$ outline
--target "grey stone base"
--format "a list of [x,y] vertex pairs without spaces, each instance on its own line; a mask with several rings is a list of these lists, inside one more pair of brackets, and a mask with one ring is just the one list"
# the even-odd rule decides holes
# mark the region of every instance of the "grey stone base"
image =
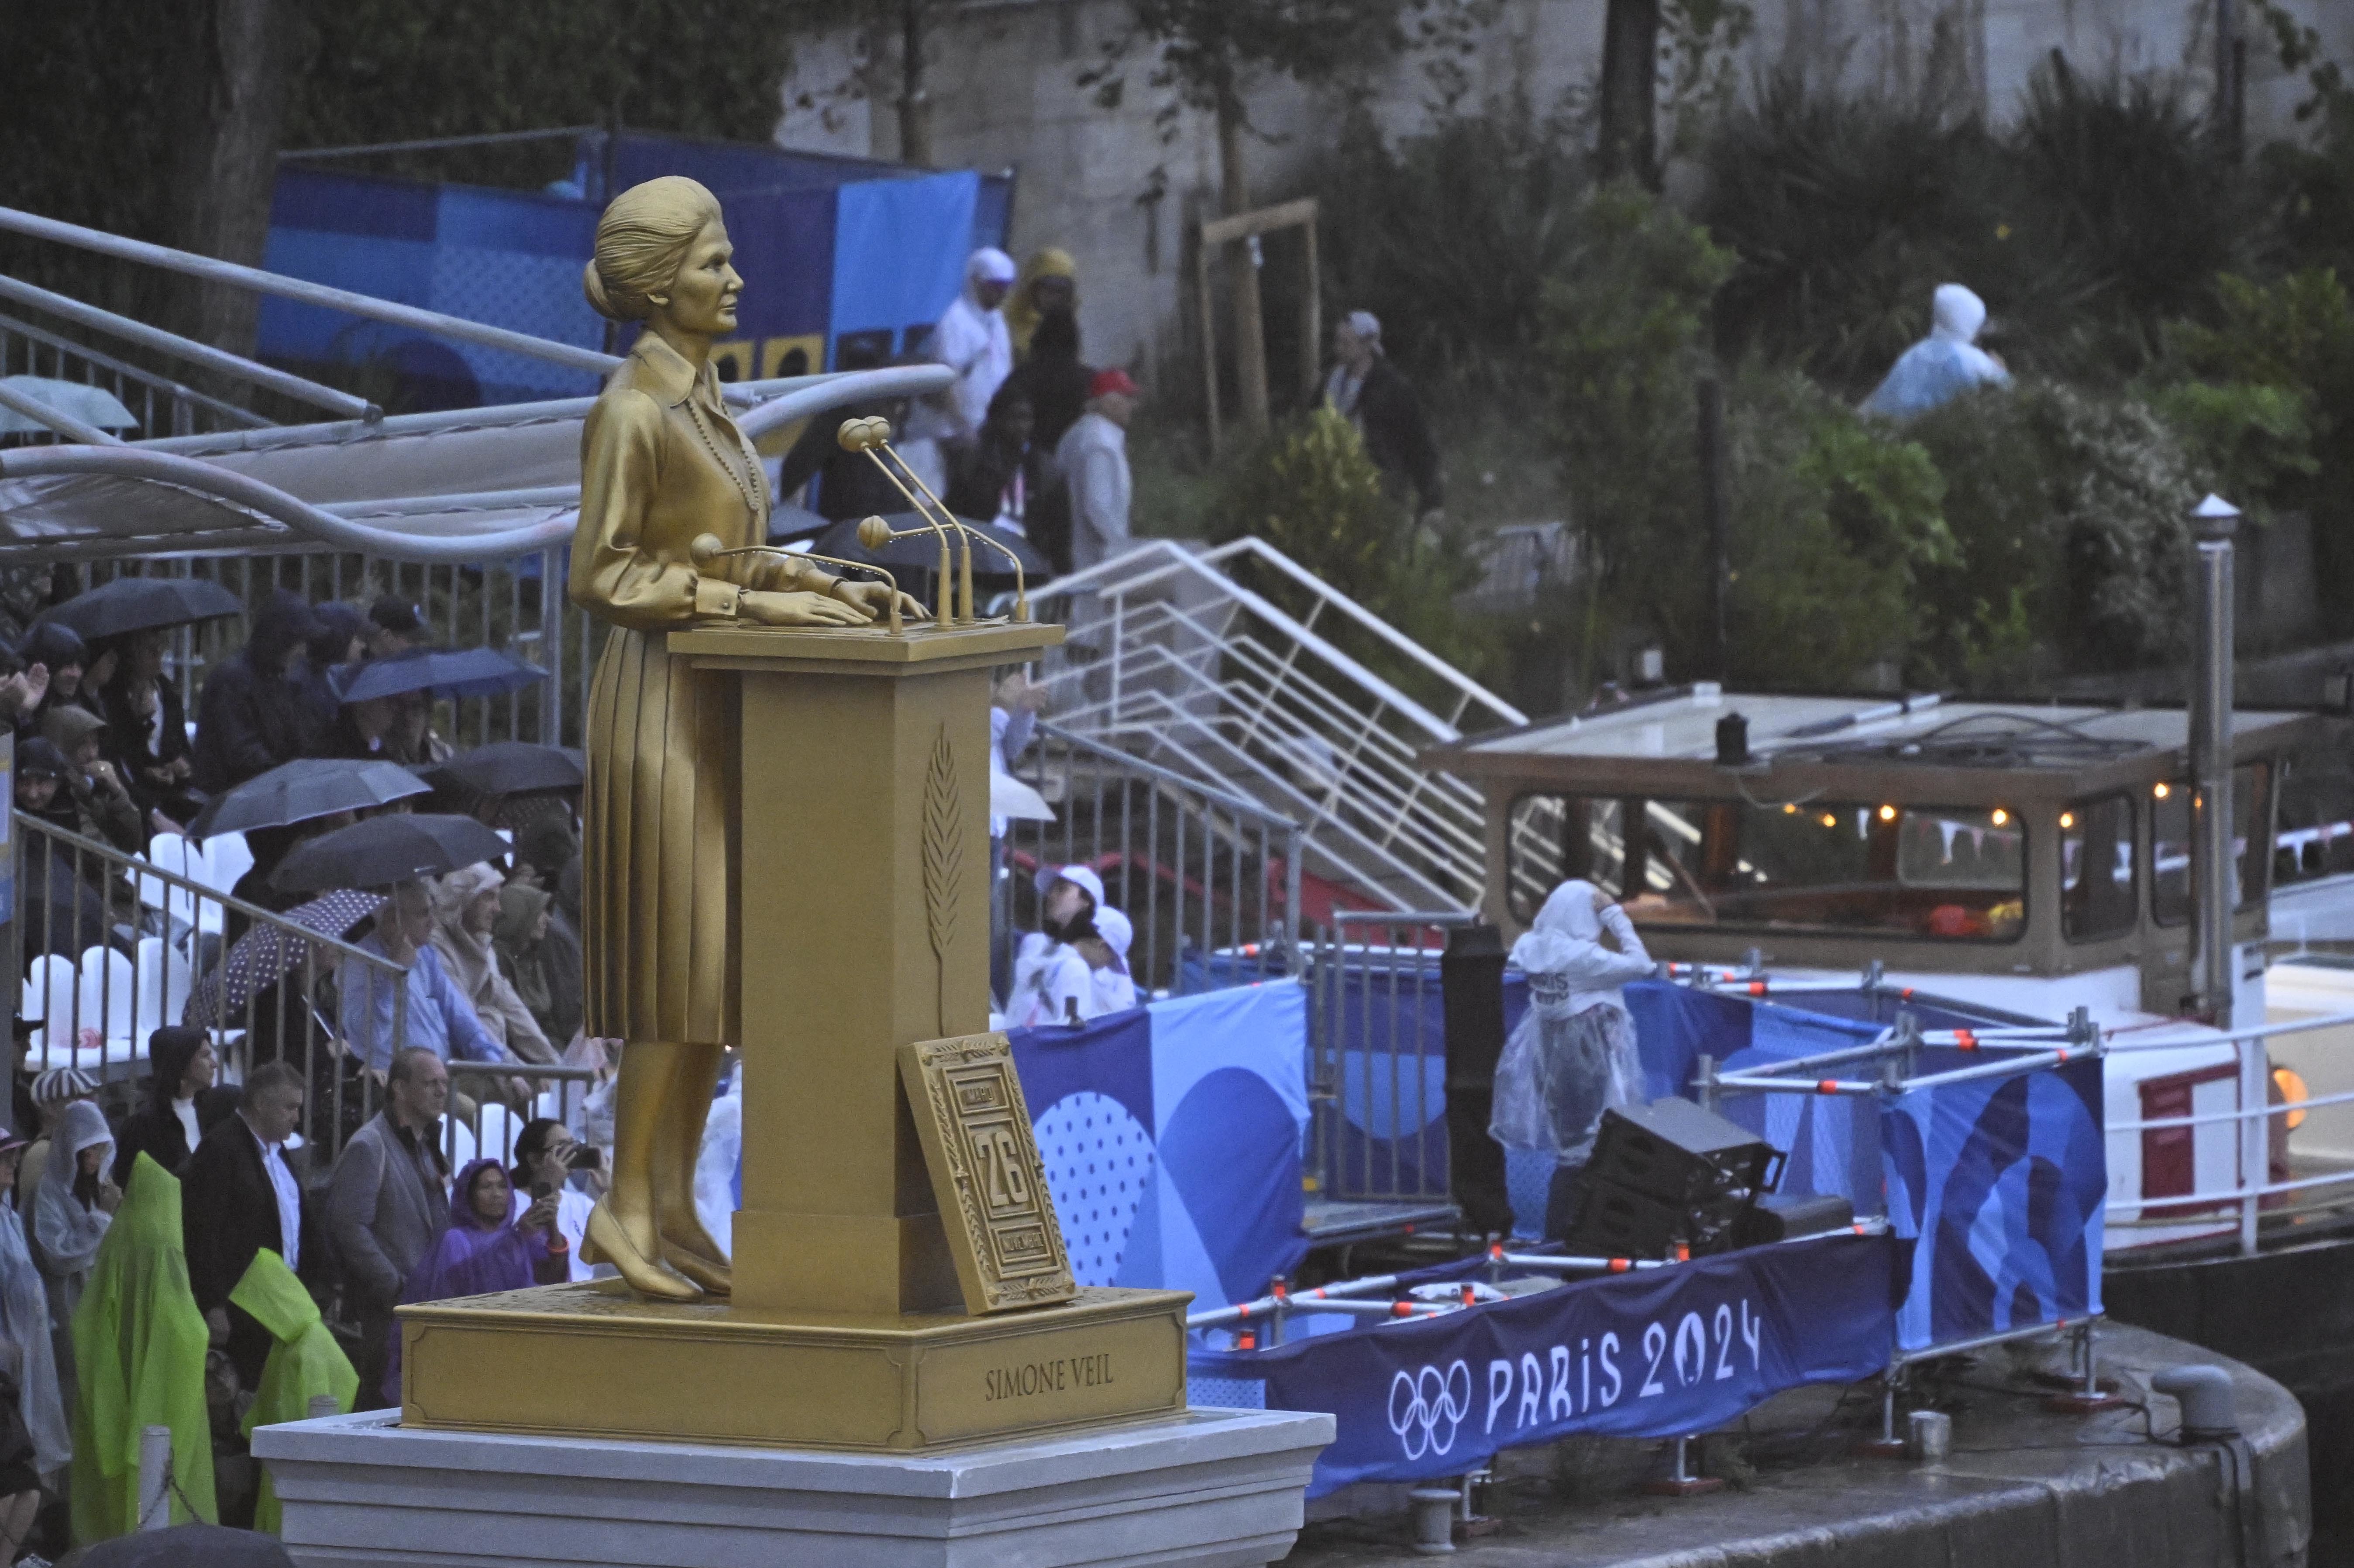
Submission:
[[490,1568],[493,1564],[684,1568],[1120,1568],[1150,1564],[1250,1568],[1282,1558],[1294,1544],[1313,1457],[1334,1435],[1330,1415],[1196,1408],[1182,1417],[927,1455],[886,1456],[402,1429],[388,1411],[262,1427],[252,1446],[270,1469],[284,1511],[283,1542],[301,1568]]

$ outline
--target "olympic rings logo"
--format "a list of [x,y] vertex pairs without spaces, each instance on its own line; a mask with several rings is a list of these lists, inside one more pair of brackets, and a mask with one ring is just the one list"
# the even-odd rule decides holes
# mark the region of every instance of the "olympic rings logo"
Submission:
[[1386,1409],[1390,1429],[1400,1438],[1405,1459],[1414,1461],[1426,1455],[1445,1455],[1450,1449],[1471,1406],[1472,1381],[1466,1361],[1457,1359],[1442,1373],[1437,1366],[1426,1365],[1414,1374],[1402,1370],[1394,1373]]

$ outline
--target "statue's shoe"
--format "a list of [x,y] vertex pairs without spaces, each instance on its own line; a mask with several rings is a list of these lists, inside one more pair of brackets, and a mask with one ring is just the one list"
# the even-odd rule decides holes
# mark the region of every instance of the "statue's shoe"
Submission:
[[619,1272],[624,1283],[641,1295],[658,1299],[686,1301],[700,1299],[704,1292],[694,1283],[647,1259],[636,1249],[626,1231],[601,1199],[594,1206],[587,1224],[581,1250],[582,1261],[591,1264],[609,1263]]
[[727,1297],[732,1291],[732,1276],[728,1266],[702,1255],[678,1242],[665,1236],[663,1248],[663,1260],[666,1265],[709,1294]]

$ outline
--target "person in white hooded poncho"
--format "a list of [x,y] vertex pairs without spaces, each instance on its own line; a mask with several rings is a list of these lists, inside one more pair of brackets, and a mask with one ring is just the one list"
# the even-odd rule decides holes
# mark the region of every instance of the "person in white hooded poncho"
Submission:
[[962,290],[939,318],[923,352],[927,359],[949,366],[957,379],[944,393],[915,402],[897,450],[937,494],[946,493],[949,469],[943,445],[972,440],[983,423],[991,401],[1014,367],[1011,335],[1001,307],[1019,271],[1010,257],[996,248],[982,247],[968,256]]
[[1908,348],[1861,406],[1861,412],[1904,419],[1923,414],[1980,385],[2007,385],[2011,377],[1999,361],[1975,344],[1988,317],[1987,306],[1974,291],[1956,282],[1938,285],[1933,299],[1933,325],[1929,336]]
[[1490,1133],[1507,1148],[1546,1154],[1561,1171],[1581,1168],[1590,1153],[1604,1110],[1643,1102],[1643,1082],[1635,1033],[1620,987],[1651,973],[1652,963],[1625,911],[1588,882],[1572,880],[1557,886],[1511,952],[1510,962],[1529,977],[1530,1008],[1510,1035],[1498,1065]]

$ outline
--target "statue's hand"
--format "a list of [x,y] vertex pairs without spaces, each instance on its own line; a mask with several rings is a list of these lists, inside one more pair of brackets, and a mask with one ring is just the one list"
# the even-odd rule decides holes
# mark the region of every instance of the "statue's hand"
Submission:
[[[878,581],[853,581],[843,579],[837,581],[831,591],[834,599],[864,610],[870,617],[880,616],[887,609],[893,591],[888,584]],[[912,596],[903,592],[896,595],[902,615],[908,618],[927,618],[930,612]]]
[[870,611],[822,592],[749,590],[739,595],[739,612],[744,619],[761,625],[779,627],[864,625],[872,620]]

